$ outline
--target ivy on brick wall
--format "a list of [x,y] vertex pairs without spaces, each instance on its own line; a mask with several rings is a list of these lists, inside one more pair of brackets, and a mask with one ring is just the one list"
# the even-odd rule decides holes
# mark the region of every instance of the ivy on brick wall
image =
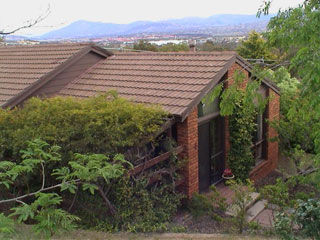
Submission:
[[253,135],[256,128],[255,118],[258,112],[263,112],[268,100],[264,98],[257,92],[262,82],[258,80],[250,81],[244,86],[245,76],[243,72],[235,71],[232,84],[227,88],[223,89],[223,83],[219,84],[212,93],[212,98],[220,96],[220,114],[223,116],[228,116],[229,125],[230,143],[230,147],[227,160],[229,168],[230,167],[236,178],[243,180],[247,179],[249,177],[249,173],[254,164],[254,157],[251,148],[253,141]]

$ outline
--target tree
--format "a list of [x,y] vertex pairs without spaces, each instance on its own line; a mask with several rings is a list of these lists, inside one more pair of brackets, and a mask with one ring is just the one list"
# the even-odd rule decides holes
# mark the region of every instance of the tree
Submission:
[[[30,219],[35,221],[34,229],[36,233],[43,232],[48,239],[61,229],[71,229],[75,227],[74,222],[80,220],[78,217],[72,215],[57,206],[62,202],[62,197],[56,193],[47,193],[48,191],[60,188],[60,191],[67,190],[74,194],[80,184],[83,190],[88,190],[93,195],[95,191],[99,192],[111,214],[115,214],[115,209],[108,199],[105,193],[102,189],[104,184],[110,184],[111,180],[122,176],[126,170],[125,166],[133,166],[124,159],[123,155],[116,155],[113,159],[101,154],[74,154],[73,160],[69,162],[69,166],[58,168],[53,170],[48,174],[56,178],[56,184],[48,183],[47,166],[55,162],[61,161],[60,146],[51,146],[43,141],[38,139],[27,142],[27,149],[21,151],[23,161],[19,164],[8,161],[0,161],[0,185],[4,185],[8,189],[10,189],[25,176],[29,176],[34,174],[38,171],[37,175],[41,177],[41,185],[38,190],[33,191],[6,199],[0,199],[0,204],[11,202],[15,202],[19,204],[17,207],[10,208],[13,213],[9,217],[17,216],[18,222],[24,222]],[[0,232],[12,232],[12,225],[10,220],[2,214],[0,217],[4,221],[0,223]],[[30,184],[25,182],[24,184]]]
[[[317,97],[320,92],[320,64],[318,64],[320,61],[320,31],[319,27],[320,23],[320,2],[317,0],[306,0],[296,8],[291,8],[281,11],[274,17],[270,21],[268,25],[267,39],[270,45],[283,49],[283,51],[288,52],[292,49],[296,49],[296,54],[290,59],[290,70],[295,70],[297,77],[302,80],[302,95],[312,94]],[[267,14],[270,6],[270,1],[266,1],[264,9],[263,7],[257,15]],[[314,98],[314,102],[319,106],[320,101],[319,97]]]
[[[320,2],[317,0],[306,0],[296,8],[289,8],[285,10],[280,10],[276,16],[271,19],[268,25],[268,30],[266,35],[269,45],[279,48],[286,53],[288,53],[294,49],[296,53],[290,60],[290,65],[289,70],[295,73],[296,77],[301,81],[299,99],[306,99],[308,106],[312,108],[314,118],[319,119],[320,117],[320,100],[319,96],[320,92],[320,39],[319,37],[320,33],[319,24],[320,26]],[[320,154],[320,121],[316,121],[311,127],[313,130],[313,134],[316,153]],[[262,14],[268,14],[271,1],[266,1],[259,11],[258,16]],[[295,113],[298,106],[294,105],[288,111],[288,113]]]
[[[270,20],[267,29],[266,37],[269,45],[280,49],[285,53],[296,52],[291,56],[289,69],[299,81],[298,88],[298,93],[289,98],[286,97],[290,95],[290,91],[285,91],[289,94],[284,96],[289,100],[285,102],[284,116],[285,126],[280,121],[279,128],[286,134],[288,133],[287,129],[292,129],[290,139],[290,144],[296,139],[303,143],[311,143],[304,146],[312,149],[315,154],[311,174],[307,174],[307,170],[298,177],[306,184],[306,188],[313,187],[320,190],[320,173],[319,168],[320,160],[320,100],[319,96],[320,92],[320,31],[319,27],[320,23],[320,4],[319,0],[306,0],[295,8],[290,8],[283,10],[279,10],[278,14]],[[292,234],[297,232],[304,233],[308,236],[314,239],[319,239],[319,221],[317,218],[320,210],[319,197],[314,200],[309,197],[306,202],[300,202],[299,205],[292,214],[293,218],[289,218],[287,212],[281,212],[275,224],[275,230],[285,239],[297,239]],[[271,1],[264,1],[262,6],[259,10],[257,15],[268,14],[270,7]],[[290,85],[286,84],[278,84],[284,89],[292,89]],[[299,227],[298,231],[294,231],[293,227],[294,225]],[[299,126],[296,129],[291,126]],[[296,131],[299,127],[302,131]],[[279,83],[285,83],[283,80]],[[306,133],[312,136],[306,136]]]
[[163,45],[159,47],[159,51],[162,52],[188,52],[189,50],[189,46],[187,44],[183,43],[179,44],[169,43],[164,45]]
[[149,51],[157,52],[158,50],[157,46],[147,42],[148,41],[143,40],[140,40],[139,43],[135,43],[133,48],[134,50]]
[[236,46],[236,43],[234,42],[217,42],[213,43],[213,41],[209,40],[207,40],[207,41],[199,46],[199,51],[204,51],[208,52],[217,51],[231,51],[235,50]]
[[268,47],[266,40],[262,37],[262,35],[254,31],[253,31],[251,32],[250,32],[247,40],[242,40],[241,43],[237,49],[238,54],[243,57],[245,58],[252,59],[263,59],[267,60],[274,59],[275,57],[271,52],[269,48]]

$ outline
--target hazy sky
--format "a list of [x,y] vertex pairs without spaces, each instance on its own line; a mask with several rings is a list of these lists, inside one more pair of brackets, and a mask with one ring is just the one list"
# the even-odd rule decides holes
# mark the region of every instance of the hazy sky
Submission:
[[[175,18],[180,18],[193,16],[202,17],[207,17],[211,15],[228,13],[233,14],[256,14],[257,10],[261,4],[263,0],[195,0],[193,1],[183,0],[96,0],[7,0],[1,3],[0,28],[7,31],[19,26],[28,20],[35,18],[45,11],[50,3],[51,14],[37,26],[27,30],[23,30],[17,33],[22,35],[39,34],[59,28],[77,20],[83,20],[118,23],[127,23],[140,20],[150,20],[154,21]],[[271,12],[276,12],[280,8],[285,8],[296,5],[303,2],[303,0],[273,0]]]

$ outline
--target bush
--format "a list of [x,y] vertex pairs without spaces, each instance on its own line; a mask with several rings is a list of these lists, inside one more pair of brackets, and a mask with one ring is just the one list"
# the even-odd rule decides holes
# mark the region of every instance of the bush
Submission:
[[147,180],[143,179],[133,181],[129,181],[129,179],[123,179],[115,185],[110,194],[112,196],[111,200],[115,205],[117,209],[116,223],[113,218],[108,224],[115,226],[120,230],[134,232],[146,232],[163,231],[168,228],[168,223],[180,204],[183,196],[175,191],[174,184],[164,184],[160,186],[153,186],[148,189]]
[[[72,212],[82,219],[81,226],[96,227],[111,231],[123,230],[132,231],[156,231],[165,229],[168,222],[179,206],[182,195],[175,192],[174,185],[171,179],[177,177],[177,157],[173,154],[169,160],[149,170],[149,174],[143,173],[136,178],[127,176],[118,179],[106,176],[94,178],[91,173],[98,172],[103,175],[104,166],[109,162],[113,162],[120,156],[126,155],[129,149],[143,147],[147,149],[150,145],[154,150],[157,140],[154,138],[169,115],[157,106],[148,106],[133,103],[127,100],[120,98],[114,93],[108,93],[95,97],[81,100],[73,98],[63,98],[59,97],[41,100],[34,98],[26,102],[22,108],[16,108],[12,110],[0,110],[0,160],[4,160],[12,166],[22,166],[25,159],[19,154],[21,149],[26,149],[27,143],[35,139],[41,139],[49,144],[62,146],[59,153],[59,161],[48,162],[44,160],[39,162],[46,164],[45,168],[46,184],[53,185],[60,181],[72,182],[76,178],[83,178],[86,182],[80,190],[73,184],[62,184],[64,189],[68,189],[72,194],[67,192],[62,194],[63,200],[60,207],[64,209],[76,209]],[[41,175],[29,172],[14,182],[15,194],[23,192],[37,190],[41,185]],[[154,185],[148,185],[149,175],[159,168],[166,169],[169,174],[162,176]],[[110,214],[110,210],[105,205],[105,201],[95,195],[89,194],[96,191],[107,196],[116,214]],[[98,163],[102,166],[87,171],[89,163]],[[80,205],[85,209],[92,209],[90,213],[78,210]],[[51,174],[55,168],[59,170],[54,172],[55,176]],[[8,227],[3,225],[3,230],[7,231]],[[135,161],[134,157],[130,156],[130,160]],[[117,170],[113,171],[112,176],[117,173]],[[35,197],[27,200],[32,202]],[[128,154],[134,155],[134,150]],[[66,168],[72,169],[72,174]],[[77,195],[73,201],[73,194]],[[126,168],[130,165],[127,161]],[[39,222],[43,220],[38,217]],[[69,178],[64,178],[65,174]],[[94,220],[91,224],[89,220]],[[45,232],[49,235],[53,234]]]
[[295,213],[296,217],[297,225],[298,223],[301,227],[302,231],[306,234],[306,236],[310,237],[313,239],[320,239],[320,200],[313,199],[309,199],[306,201],[302,201],[300,200],[297,208]]
[[246,214],[247,208],[249,204],[252,200],[252,196],[251,195],[254,191],[254,189],[253,182],[248,179],[244,182],[240,181],[242,180],[236,180],[238,181],[231,180],[227,182],[234,194],[232,201],[232,211],[234,212],[235,216],[234,220],[237,227],[239,231],[239,233],[243,233],[244,228],[248,226],[248,224],[246,220]]
[[220,215],[225,212],[226,208],[226,199],[220,195],[215,186],[211,186],[210,189],[210,193],[206,194],[207,195],[196,193],[194,193],[191,200],[188,204],[188,208],[191,213],[193,217],[197,218],[201,216],[208,215],[210,215],[214,220],[219,221],[221,220]]
[[158,107],[154,106],[147,107],[141,104],[135,104],[127,100],[120,98],[114,93],[108,93],[97,97],[81,100],[73,98],[66,98],[58,97],[42,100],[37,98],[33,98],[26,102],[22,108],[16,108],[12,110],[0,110],[0,157],[4,158],[19,159],[19,151],[26,148],[26,142],[38,138],[48,143],[63,146],[62,153],[64,162],[70,160],[70,152],[77,153],[99,153],[111,156],[118,153],[124,153],[130,147],[139,145],[152,140],[152,134],[158,131],[167,116],[167,114]]

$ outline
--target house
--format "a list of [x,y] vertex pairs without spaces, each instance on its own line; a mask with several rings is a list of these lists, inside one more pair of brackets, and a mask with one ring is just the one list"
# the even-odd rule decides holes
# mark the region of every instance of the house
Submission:
[[[218,182],[226,165],[227,152],[230,147],[229,141],[228,118],[220,117],[218,100],[206,105],[201,101],[219,82],[223,81],[226,87],[230,85],[236,70],[242,71],[246,77],[245,82],[251,78],[251,69],[249,64],[234,52],[215,52],[205,53],[201,52],[179,53],[125,53],[113,54],[93,44],[41,44],[36,46],[22,46],[0,47],[0,105],[4,108],[11,108],[20,104],[25,100],[33,96],[48,97],[57,96],[72,96],[81,98],[88,97],[110,90],[117,90],[120,96],[142,103],[160,104],[167,111],[173,115],[175,120],[172,124],[168,132],[183,149],[182,156],[188,159],[184,172],[185,181],[184,190],[189,197],[195,192],[204,191],[213,183]],[[277,135],[276,131],[269,125],[265,123],[264,118],[271,120],[279,119],[279,89],[268,80],[264,80],[259,90],[263,96],[270,96],[268,104],[264,114],[258,117],[258,137],[253,145],[255,149],[256,165],[250,173],[250,177],[255,180],[263,178],[277,166],[278,156],[278,144],[267,140]]]

